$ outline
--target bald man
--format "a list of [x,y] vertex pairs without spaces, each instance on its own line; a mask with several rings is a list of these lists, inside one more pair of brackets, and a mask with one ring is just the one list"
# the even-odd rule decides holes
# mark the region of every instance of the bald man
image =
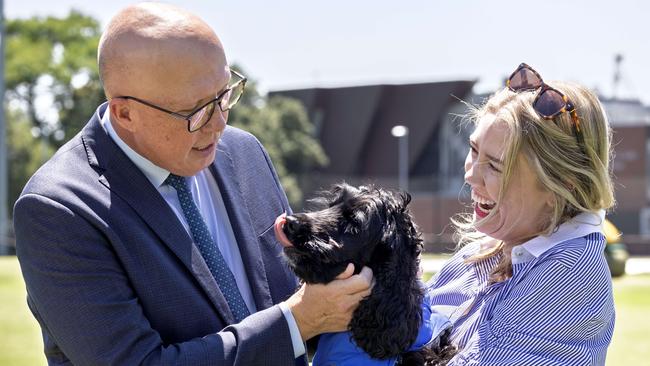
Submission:
[[41,326],[47,360],[52,365],[305,365],[304,341],[320,333],[345,330],[358,301],[369,293],[372,275],[367,268],[354,276],[352,265],[331,284],[300,286],[281,258],[281,247],[273,235],[274,218],[290,209],[269,157],[256,139],[248,133],[226,126],[228,111],[236,104],[246,82],[242,75],[229,68],[222,45],[210,27],[194,15],[168,5],[145,3],[126,8],[113,18],[99,42],[98,64],[108,102],[100,105],[83,130],[60,149],[29,181],[14,209],[17,251],[28,293],[28,305]]

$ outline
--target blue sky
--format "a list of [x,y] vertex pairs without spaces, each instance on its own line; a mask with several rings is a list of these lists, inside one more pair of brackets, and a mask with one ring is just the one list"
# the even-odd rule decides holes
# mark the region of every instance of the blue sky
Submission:
[[[349,0],[309,1],[263,0],[249,1],[209,1],[186,0],[167,2],[177,4],[203,17],[216,31],[225,45],[229,59],[243,66],[249,76],[257,80],[262,91],[285,88],[338,86],[383,83],[405,83],[478,78],[477,92],[489,91],[501,86],[502,80],[522,61],[532,65],[548,80],[559,79],[575,81],[597,89],[605,96],[611,96],[615,54],[623,53],[622,80],[618,88],[618,96],[641,99],[646,105],[650,103],[650,2],[637,0],[519,1],[511,0],[497,1],[460,0],[452,1],[357,1]],[[112,15],[132,1],[6,0],[5,13],[7,18],[52,15],[63,16],[73,7],[95,17],[105,25]]]

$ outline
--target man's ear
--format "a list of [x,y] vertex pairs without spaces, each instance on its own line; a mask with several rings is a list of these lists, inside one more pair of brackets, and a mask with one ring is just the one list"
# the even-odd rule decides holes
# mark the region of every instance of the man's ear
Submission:
[[110,113],[111,122],[114,126],[116,128],[129,131],[130,132],[135,132],[136,126],[133,119],[133,112],[131,109],[127,99],[121,98],[112,98],[109,102],[108,110],[111,114]]

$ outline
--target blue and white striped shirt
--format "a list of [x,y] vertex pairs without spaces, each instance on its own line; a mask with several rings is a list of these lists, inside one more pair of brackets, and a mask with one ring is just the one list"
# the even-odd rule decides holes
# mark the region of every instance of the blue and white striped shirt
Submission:
[[427,285],[433,310],[448,316],[454,327],[450,337],[451,342],[458,347],[459,352],[448,365],[604,365],[607,348],[611,341],[615,317],[610,274],[604,255],[605,238],[601,231],[605,212],[595,213],[584,213],[563,224],[551,236],[539,236],[512,249],[513,275],[507,281],[489,285],[488,277],[501,258],[497,256],[482,261],[465,263],[465,259],[477,253],[486,244],[474,243],[460,249]]

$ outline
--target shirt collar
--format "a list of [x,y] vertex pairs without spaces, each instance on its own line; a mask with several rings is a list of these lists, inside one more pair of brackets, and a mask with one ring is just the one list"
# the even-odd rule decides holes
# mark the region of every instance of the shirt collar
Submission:
[[536,258],[559,243],[569,240],[581,237],[597,232],[603,233],[603,228],[605,217],[605,210],[601,210],[594,212],[585,212],[578,215],[558,227],[556,231],[547,236],[538,236],[520,245],[513,247],[512,256],[512,260],[513,264],[525,262]]
[[112,139],[135,165],[141,170],[149,181],[157,188],[161,186],[169,175],[169,171],[156,165],[135,151],[121,139],[112,126],[110,118],[110,109],[107,107],[100,121],[102,125]]

